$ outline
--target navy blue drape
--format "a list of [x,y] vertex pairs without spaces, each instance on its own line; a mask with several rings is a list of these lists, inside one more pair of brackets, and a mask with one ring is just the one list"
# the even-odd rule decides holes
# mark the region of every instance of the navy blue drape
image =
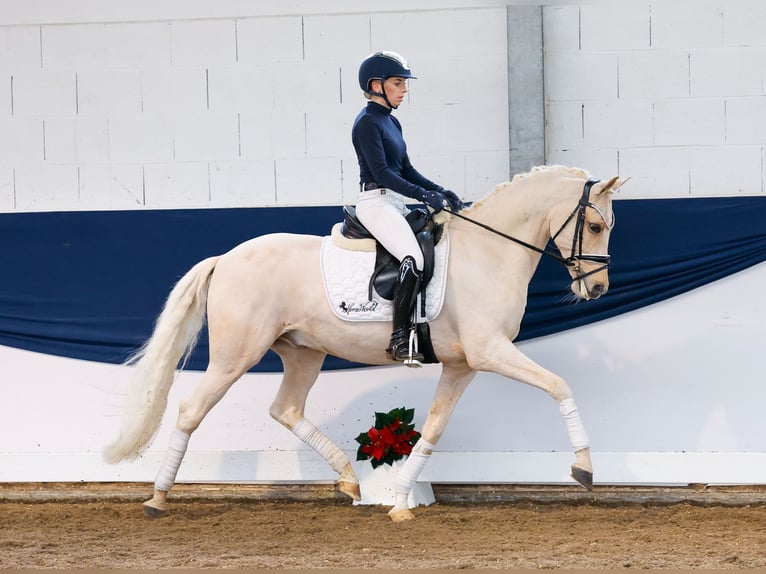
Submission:
[[[0,345],[68,357],[119,364],[148,337],[171,286],[198,260],[226,251],[251,237],[277,231],[325,235],[341,217],[340,207],[305,207],[297,208],[273,208],[0,214]],[[560,332],[655,303],[766,260],[766,197],[627,200],[614,202],[617,221],[611,243],[610,293],[595,302],[566,303],[569,278],[563,266],[545,257],[532,281],[520,340]],[[207,362],[207,340],[204,334],[187,368],[204,369]],[[271,353],[253,370],[280,371],[282,366],[277,356]],[[356,365],[328,356],[324,369],[348,368]]]

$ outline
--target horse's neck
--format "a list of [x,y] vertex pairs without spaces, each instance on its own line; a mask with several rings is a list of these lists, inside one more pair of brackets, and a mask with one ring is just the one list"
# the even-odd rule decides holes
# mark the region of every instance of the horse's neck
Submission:
[[550,208],[550,200],[543,194],[537,194],[524,182],[519,184],[512,182],[507,187],[491,194],[476,205],[475,209],[466,212],[467,216],[480,222],[504,234],[536,246],[541,249],[545,247],[550,236],[550,225],[548,219]]

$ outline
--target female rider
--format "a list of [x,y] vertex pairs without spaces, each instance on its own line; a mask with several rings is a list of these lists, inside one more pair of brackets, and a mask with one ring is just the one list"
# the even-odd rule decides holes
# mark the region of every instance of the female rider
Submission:
[[409,343],[410,333],[414,327],[413,312],[420,285],[423,266],[423,254],[405,216],[408,212],[404,197],[419,200],[438,212],[446,205],[454,211],[462,210],[463,204],[456,194],[443,188],[420,174],[410,163],[400,122],[390,113],[401,104],[407,92],[407,79],[414,78],[404,58],[394,52],[382,51],[371,54],[363,61],[359,70],[359,84],[368,102],[356,118],[352,130],[352,140],[358,159],[360,170],[360,193],[356,206],[357,217],[382,246],[401,262],[393,298],[393,329],[390,342],[386,352],[392,359],[405,362],[408,366],[420,366],[423,356],[411,350]]

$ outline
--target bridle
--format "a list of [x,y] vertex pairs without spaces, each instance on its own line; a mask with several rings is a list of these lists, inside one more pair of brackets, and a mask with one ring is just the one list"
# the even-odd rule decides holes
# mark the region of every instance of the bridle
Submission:
[[597,206],[590,201],[590,193],[592,186],[601,180],[590,177],[585,184],[579,202],[555,234],[550,238],[554,241],[571,221],[575,219],[575,229],[569,257],[564,257],[558,252],[547,249],[543,249],[497,230],[490,226],[445,208],[451,214],[493,233],[541,254],[551,257],[577,273],[581,271],[580,263],[584,261],[602,264],[592,270],[574,277],[572,281],[579,281],[589,276],[608,268],[610,261],[610,255],[582,253],[584,233],[586,208],[592,208],[597,212],[609,231],[614,227],[615,221],[614,214],[612,214],[612,221],[608,223],[605,213]]

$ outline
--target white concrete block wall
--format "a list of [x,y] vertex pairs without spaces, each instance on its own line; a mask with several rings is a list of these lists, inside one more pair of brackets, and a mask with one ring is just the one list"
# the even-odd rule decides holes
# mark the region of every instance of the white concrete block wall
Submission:
[[409,100],[397,113],[403,123],[413,162],[426,176],[474,200],[509,176],[507,49],[506,7],[501,3],[478,7],[470,3],[438,10],[425,1],[398,10],[332,9],[325,14],[269,0],[244,10],[230,7],[208,17],[194,17],[178,4],[178,18],[147,6],[127,13],[116,2],[113,13],[83,3],[72,15],[40,13],[35,23],[34,11],[19,0],[9,0],[7,9],[25,15],[23,25],[0,25],[0,170],[0,210],[55,210],[339,204],[355,201],[359,173],[349,135],[354,117],[366,103],[358,87],[357,72],[360,61],[374,49],[394,49],[407,57],[420,79],[412,81]]
[[763,73],[766,68],[766,6],[757,0],[630,0],[617,2],[584,4],[580,6],[547,6],[543,8],[546,116],[546,162],[579,165],[604,178],[616,173],[634,178],[620,193],[620,197],[653,197],[751,195],[764,193],[764,150],[766,146],[766,84]]

